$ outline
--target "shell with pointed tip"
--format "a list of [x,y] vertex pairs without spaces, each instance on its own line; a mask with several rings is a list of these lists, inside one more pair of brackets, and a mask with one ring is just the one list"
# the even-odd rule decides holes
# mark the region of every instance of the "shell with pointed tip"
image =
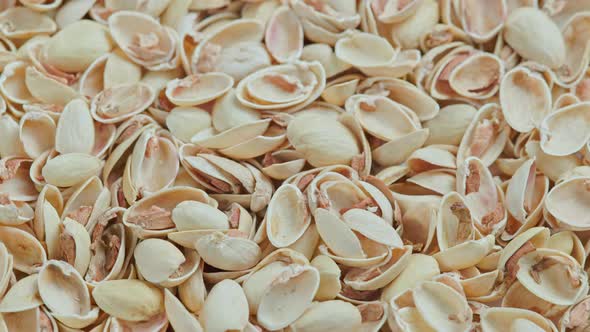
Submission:
[[92,296],[99,308],[111,316],[128,321],[133,322],[145,321],[156,316],[164,311],[164,296],[162,291],[146,282],[134,279],[124,279],[120,280],[112,280],[99,283],[92,292]]
[[587,220],[585,210],[587,209],[586,198],[590,192],[590,177],[573,177],[554,186],[549,192],[545,200],[544,208],[547,214],[554,218],[561,227],[574,230],[586,230],[590,225],[590,220]]
[[172,219],[172,212],[177,205],[184,201],[198,201],[216,207],[218,203],[211,198],[202,190],[188,187],[175,187],[167,189],[163,189],[152,195],[144,198],[136,202],[126,210],[123,216],[123,220],[124,224],[137,234],[140,238],[166,234],[175,230],[175,225]]
[[91,106],[91,113],[93,118],[97,121],[105,124],[118,123],[131,118],[147,109],[155,98],[155,93],[148,85],[141,83],[127,83],[120,84],[104,90],[99,93],[92,99]]
[[148,15],[138,12],[123,10],[111,15],[108,20],[109,29],[114,40],[127,56],[136,63],[143,66],[148,69],[154,71],[174,69],[178,63],[178,37],[175,30],[163,26],[155,19]]
[[190,61],[190,68],[193,74],[212,72],[223,72],[233,77],[237,83],[250,74],[271,64],[271,59],[262,41],[264,34],[264,26],[259,21],[251,19],[239,19],[225,24],[207,34],[205,40],[202,40],[192,54]]
[[[540,128],[541,134],[541,148],[545,153],[555,156],[564,156],[572,154],[583,148],[590,138],[590,102],[583,102],[564,107],[549,114],[543,121]],[[572,126],[575,122],[576,126]]]
[[223,280],[214,286],[207,297],[199,316],[199,319],[202,324],[205,331],[216,331],[243,330],[248,323],[249,311],[247,298],[239,284],[232,280]]
[[44,303],[51,312],[52,316],[66,325],[75,328],[83,328],[95,322],[98,317],[99,312],[98,308],[92,306],[90,294],[80,274],[70,265],[62,261],[50,260],[44,266],[39,273],[38,284],[39,294]]
[[13,7],[2,11],[0,15],[0,31],[5,36],[12,39],[27,39],[39,34],[51,34],[57,30],[57,26],[51,17],[26,7]]

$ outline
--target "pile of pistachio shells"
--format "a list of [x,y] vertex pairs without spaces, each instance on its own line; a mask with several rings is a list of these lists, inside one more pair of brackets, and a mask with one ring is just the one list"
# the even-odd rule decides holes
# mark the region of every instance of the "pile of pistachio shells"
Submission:
[[589,262],[590,239],[590,0],[0,0],[0,332],[224,332],[228,331],[339,332],[578,332],[590,330]]

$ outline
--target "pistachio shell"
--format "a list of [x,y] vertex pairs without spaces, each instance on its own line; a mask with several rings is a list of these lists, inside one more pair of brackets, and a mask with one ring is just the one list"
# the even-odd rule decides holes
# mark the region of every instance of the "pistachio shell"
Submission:
[[100,309],[113,316],[125,320],[134,322],[147,320],[160,313],[164,310],[164,297],[161,290],[142,281],[129,279],[130,280],[119,280],[105,281],[98,284],[93,290],[92,295]]
[[305,198],[300,190],[296,186],[289,184],[285,184],[278,188],[268,206],[266,217],[266,228],[268,239],[277,248],[288,246],[294,243],[297,239],[301,237],[311,222],[311,216],[307,210]]
[[249,313],[247,299],[241,287],[234,280],[224,280],[214,286],[207,297],[200,314],[200,319],[205,331],[216,331],[241,330],[247,326]]
[[60,187],[69,187],[82,182],[94,175],[97,175],[102,165],[98,158],[86,154],[78,153],[69,153],[67,154],[60,155],[48,161],[42,170],[43,178],[50,184]]
[[[556,156],[565,156],[576,152],[582,148],[585,142],[590,139],[590,120],[588,117],[590,107],[590,103],[579,103],[569,106],[567,106],[548,115],[543,121],[541,125],[541,148],[545,153]],[[567,124],[576,123],[576,127],[570,128]]]
[[564,40],[558,28],[545,13],[538,9],[525,7],[514,10],[507,19],[504,30],[504,37],[508,44],[518,53],[525,58],[539,62],[551,68],[556,68],[563,64],[565,60],[565,49]]
[[68,103],[64,109],[61,116],[56,129],[55,147],[57,151],[63,154],[70,153],[81,153],[90,154],[93,150],[95,143],[95,129],[88,105],[79,98]]
[[[49,64],[60,70],[71,73],[83,72],[95,59],[107,53],[113,48],[114,44],[107,30],[101,25],[95,22],[87,20],[81,20],[68,25],[53,36],[49,41],[47,45],[47,60]],[[76,43],[71,42],[76,39]]]

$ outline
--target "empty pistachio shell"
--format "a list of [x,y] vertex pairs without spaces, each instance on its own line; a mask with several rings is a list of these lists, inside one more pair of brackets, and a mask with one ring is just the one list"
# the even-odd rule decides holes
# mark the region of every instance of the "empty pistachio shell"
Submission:
[[514,10],[509,16],[506,22],[504,30],[504,37],[508,44],[518,53],[525,58],[539,62],[551,68],[556,68],[562,65],[565,60],[565,49],[564,40],[557,26],[551,20],[549,16],[539,9],[526,7]]
[[147,320],[158,314],[164,310],[164,296],[161,290],[145,282],[137,280],[114,280],[110,281],[105,281],[97,285],[92,292],[93,298],[100,309],[115,317],[129,321],[142,321]]
[[60,187],[69,187],[82,182],[94,175],[98,174],[101,167],[101,161],[97,158],[86,154],[78,153],[69,153],[67,154],[60,155],[48,161],[43,168],[42,173],[43,177],[47,183]]
[[212,288],[204,304],[199,317],[205,331],[216,331],[241,330],[247,326],[249,313],[248,302],[242,289],[234,280],[223,280]]
[[[50,39],[47,45],[47,60],[50,65],[54,66],[58,69],[66,72],[75,73],[85,70],[95,59],[108,52],[113,48],[114,44],[106,28],[95,22],[86,20],[82,20],[71,24],[61,30]],[[73,39],[78,42],[72,43]]]

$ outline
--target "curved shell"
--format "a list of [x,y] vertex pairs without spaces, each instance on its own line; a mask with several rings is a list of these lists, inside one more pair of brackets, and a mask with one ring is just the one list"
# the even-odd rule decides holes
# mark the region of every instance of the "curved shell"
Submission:
[[38,283],[38,274],[32,274],[18,281],[9,289],[7,293],[3,295],[3,299],[0,303],[0,310],[3,314],[23,311],[32,309],[40,306],[44,303],[39,294]]
[[82,99],[76,99],[71,101],[65,106],[57,126],[55,137],[55,150],[63,154],[75,152],[89,154],[92,152],[95,145],[95,129],[88,105]]
[[223,280],[215,285],[211,290],[205,301],[199,317],[205,331],[216,331],[239,330],[243,330],[248,323],[249,310],[248,309],[248,302],[243,290],[234,280]]
[[[551,68],[556,68],[560,66],[564,63],[566,55],[566,50],[563,37],[557,26],[546,13],[536,8],[524,7],[513,11],[507,19],[505,25],[503,33],[504,38],[509,45],[519,54],[523,57],[540,63],[546,65]],[[551,45],[546,47],[544,45]]]
[[262,252],[259,246],[254,241],[244,238],[230,235],[219,232],[211,232],[200,237],[195,243],[195,247],[201,257],[207,264],[222,270],[231,271],[237,271],[249,269],[258,263],[261,258]]
[[119,280],[112,280],[99,283],[92,292],[92,296],[98,306],[101,310],[114,317],[132,322],[144,321],[154,317],[164,311],[164,296],[162,291],[146,282],[134,279],[123,279]]
[[112,37],[127,56],[135,62],[151,70],[163,70],[172,69],[177,66],[178,58],[177,52],[178,38],[175,31],[170,28],[161,26],[159,22],[149,15],[137,12],[123,10],[109,16],[108,23]]
[[114,86],[102,91],[93,98],[91,104],[91,113],[93,118],[98,122],[108,124],[121,122],[130,118],[146,110],[150,104],[154,101],[155,95],[153,91],[148,85],[141,83],[127,83]]
[[516,275],[521,284],[534,294],[539,297],[551,303],[559,305],[572,305],[588,292],[588,287],[587,281],[588,277],[579,264],[570,256],[558,251],[550,249],[538,249],[521,257],[518,261],[519,268]]
[[73,267],[66,263],[59,261],[51,260],[43,267],[39,273],[38,283],[39,293],[45,304],[55,318],[67,325],[76,328],[83,328],[93,323],[98,317],[99,312],[98,308],[92,306],[89,292],[81,276]]
[[493,55],[485,53],[480,53],[469,57],[455,67],[448,77],[448,84],[454,92],[464,97],[474,99],[485,99],[495,95],[500,86],[500,81],[504,74],[504,65],[500,58]]
[[0,15],[0,24],[2,27],[0,30],[5,37],[19,39],[29,38],[39,34],[50,34],[56,31],[57,27],[56,23],[48,16],[26,7],[15,7],[4,10]]
[[[267,265],[250,276],[244,283],[243,287],[250,306],[255,306],[257,320],[262,327],[271,330],[281,329],[291,324],[311,305],[314,295],[320,285],[320,276],[317,269],[308,265],[289,264],[277,261]],[[291,310],[283,310],[288,306]]]
[[[412,294],[413,300],[417,310],[421,313],[422,317],[429,326],[433,326],[442,331],[465,331],[471,324],[472,317],[470,309],[465,298],[458,292],[454,289],[440,282],[427,281],[422,283],[412,290]],[[438,302],[444,298],[444,302]]]
[[533,330],[530,328],[535,328],[539,331],[550,332],[555,332],[557,330],[553,323],[538,313],[529,310],[514,308],[507,308],[497,307],[487,309],[480,315],[482,328],[489,332],[511,331],[517,331],[522,329]]
[[176,79],[168,82],[165,90],[166,96],[173,104],[180,106],[193,106],[203,104],[215,99],[223,95],[233,86],[234,82],[232,77],[224,73],[219,72],[215,73],[196,74],[188,76],[182,79]]
[[182,202],[191,200],[206,203],[216,207],[216,202],[212,199],[202,190],[188,187],[172,187],[174,188],[164,189],[151,196],[142,199],[136,202],[126,210],[123,216],[123,221],[125,225],[142,237],[167,234],[175,230],[175,225],[172,219],[172,212],[175,207]]
[[[555,156],[565,156],[576,152],[581,149],[590,138],[590,103],[585,102],[567,106],[549,114],[543,121],[540,128],[541,134],[541,148],[545,153]],[[572,123],[576,124],[575,131],[570,128]]]
[[563,227],[575,230],[584,230],[588,229],[590,222],[586,217],[587,201],[589,193],[590,177],[575,177],[562,182],[553,187],[549,192],[545,200],[545,210]]
[[502,28],[508,13],[508,8],[506,1],[498,0],[492,0],[494,1],[479,2],[461,1],[458,10],[462,25],[467,35],[477,42],[480,43],[486,42],[493,38]]
[[283,7],[274,11],[267,24],[264,40],[269,52],[276,61],[280,63],[290,62],[299,58],[302,52],[304,41],[303,29],[298,18],[292,10],[287,7]]
[[42,170],[42,175],[46,182],[58,187],[69,187],[83,182],[84,181],[97,174],[102,166],[102,162],[96,157],[80,153],[70,153],[59,155],[47,161]]
[[262,42],[264,35],[264,26],[258,20],[250,19],[239,19],[224,24],[217,29],[215,29],[203,40],[199,44],[192,54],[190,61],[190,68],[193,74],[212,72],[224,72],[233,77],[236,82],[240,81],[250,74],[271,64],[271,59],[267,51]]
[[[348,37],[343,38],[338,41],[335,46],[335,54],[339,59],[360,69],[367,67],[372,67],[385,66],[391,63],[395,59],[397,52],[385,38],[376,35],[360,32],[362,33],[355,33]],[[369,49],[374,50],[371,52],[365,52]]]
[[170,287],[175,286],[183,282],[191,276],[196,270],[199,264],[199,260],[197,256],[190,252],[183,252],[167,241],[160,239],[147,239],[142,241],[135,247],[134,252],[135,263],[139,273],[148,281],[152,283]]
[[8,251],[13,257],[13,265],[14,269],[28,274],[35,273],[39,268],[45,264],[47,257],[44,249],[40,242],[32,235],[25,231],[18,228],[5,226],[0,226],[0,240],[6,247]]
[[557,83],[566,86],[570,86],[577,83],[581,80],[590,61],[590,48],[585,37],[590,28],[590,15],[586,12],[579,12],[572,16],[562,28],[561,32],[565,41],[565,60],[560,68],[556,71]]
[[319,62],[308,62],[296,61],[291,63],[267,67],[257,71],[249,75],[237,84],[236,91],[236,96],[241,103],[246,106],[257,109],[282,111],[287,112],[293,112],[301,109],[309,104],[319,97],[325,86],[325,82],[326,78],[324,69]]
[[305,197],[296,185],[289,184],[285,184],[278,188],[270,202],[267,209],[266,220],[266,230],[269,241],[277,248],[285,247],[291,245],[301,237],[311,222],[311,216],[307,209]]
[[487,104],[481,107],[466,130],[458,149],[457,156],[457,164],[460,165],[467,157],[472,156],[480,158],[486,167],[491,165],[501,153],[508,139],[510,132],[510,128],[503,116],[501,109],[497,104]]
[[503,79],[500,88],[500,101],[503,113],[507,123],[515,130],[519,132],[528,132],[535,128],[539,128],[544,118],[551,110],[551,105],[552,101],[550,89],[545,80],[537,73],[525,67],[517,67],[506,74]]

